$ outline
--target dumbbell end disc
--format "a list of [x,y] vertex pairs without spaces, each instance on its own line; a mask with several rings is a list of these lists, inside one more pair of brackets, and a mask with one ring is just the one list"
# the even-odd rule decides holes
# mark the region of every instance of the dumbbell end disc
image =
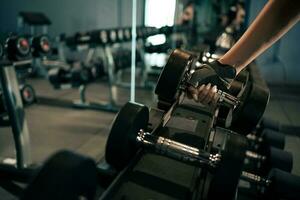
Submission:
[[273,168],[277,168],[287,172],[291,172],[293,167],[293,157],[292,153],[275,148],[271,147],[269,152],[270,152],[268,156],[269,163],[268,164],[269,169]]
[[137,135],[140,129],[146,129],[148,124],[149,118],[149,111],[146,106],[134,103],[128,102],[121,109],[115,118],[111,128],[109,136],[107,141],[106,146],[105,158],[107,162],[118,170],[122,170],[126,166],[130,160],[135,154],[138,148],[136,141]]
[[264,195],[264,199],[272,200],[281,199],[298,200],[300,196],[300,189],[299,191],[300,185],[300,177],[278,169],[272,169],[270,173],[269,174],[270,185],[268,186]]
[[222,153],[221,161],[214,176],[210,185],[208,195],[208,199],[219,199],[220,196],[223,199],[233,199],[235,194],[238,183],[243,167],[246,149],[248,148],[248,144],[247,140],[242,136],[237,134],[231,133],[226,143],[226,147]]
[[269,129],[264,129],[261,135],[267,145],[275,147],[280,149],[284,149],[285,143],[285,135],[282,133]]
[[172,104],[176,97],[177,92],[184,75],[184,74],[189,66],[193,58],[194,57],[190,54],[184,51],[177,49],[175,49],[171,54],[168,60],[159,77],[155,90],[155,92],[158,96],[158,98]]

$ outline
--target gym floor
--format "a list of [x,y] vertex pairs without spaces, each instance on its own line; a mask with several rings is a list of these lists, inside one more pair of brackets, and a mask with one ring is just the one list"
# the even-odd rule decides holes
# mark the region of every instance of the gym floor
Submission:
[[[39,163],[46,159],[51,154],[60,149],[69,149],[92,157],[96,160],[102,159],[104,153],[105,145],[111,123],[114,118],[114,113],[99,111],[95,111],[84,109],[73,109],[40,104],[36,104],[26,108],[26,116],[29,128],[31,140],[31,151],[33,163]],[[300,90],[291,88],[277,87],[270,87],[271,91],[271,99],[265,114],[267,118],[278,120],[287,127],[290,127],[286,139],[286,150],[293,152],[294,158],[294,164],[293,173],[300,176],[300,156],[297,151],[299,150],[300,142]],[[46,80],[35,79],[29,81],[35,88],[37,95],[65,100],[72,100],[79,96],[76,89],[58,91],[53,89]],[[14,145],[10,128],[1,128],[0,143],[0,158],[14,158]],[[108,99],[108,85],[105,83],[95,83],[88,86],[87,95],[91,101],[103,100],[104,101]],[[136,101],[148,105],[152,105],[155,101],[154,91],[150,90],[145,90],[137,89],[136,94]],[[118,100],[117,104],[122,106],[129,98],[129,88],[116,88],[115,92]],[[14,199],[13,197],[0,190],[1,199]]]

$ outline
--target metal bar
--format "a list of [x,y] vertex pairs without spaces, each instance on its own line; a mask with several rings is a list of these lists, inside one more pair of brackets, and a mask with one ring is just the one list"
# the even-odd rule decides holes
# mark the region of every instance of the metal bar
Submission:
[[16,151],[16,162],[17,168],[24,168],[31,164],[30,145],[29,132],[26,119],[22,101],[19,89],[19,86],[14,65],[8,65],[6,66],[1,66],[0,71],[0,77],[3,91],[4,99],[6,105],[10,120],[13,133]]
[[130,100],[131,102],[135,102],[135,83],[136,65],[136,18],[137,8],[136,10],[137,4],[136,0],[132,0],[132,35],[131,52],[131,81],[130,96]]

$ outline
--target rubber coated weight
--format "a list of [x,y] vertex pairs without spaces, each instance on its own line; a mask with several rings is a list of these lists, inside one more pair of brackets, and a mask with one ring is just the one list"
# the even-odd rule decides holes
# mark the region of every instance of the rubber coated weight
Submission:
[[78,68],[80,69],[75,68],[71,70],[71,79],[72,85],[76,86],[80,86],[81,84],[85,84],[91,81],[92,79],[92,73],[90,69],[85,67],[81,68]]
[[284,149],[285,145],[285,135],[283,133],[271,130],[272,129],[264,129],[260,134],[263,139],[265,147],[266,146],[272,146],[280,149]]
[[46,35],[42,35],[33,38],[31,43],[32,47],[32,55],[36,57],[38,57],[46,55],[51,51],[51,45],[49,40],[47,36]]
[[60,68],[54,68],[50,70],[49,70],[48,74],[48,78],[50,82],[54,87],[54,88],[58,88],[61,84],[66,83],[68,83],[70,78],[68,76],[67,78],[68,71],[64,69]]
[[221,161],[218,167],[210,184],[208,195],[208,199],[220,199],[221,196],[223,200],[232,200],[235,194],[238,183],[242,170],[244,163],[245,153],[247,149],[248,145],[246,137],[233,133],[228,135],[228,137],[225,148],[222,153]]
[[288,172],[292,172],[291,171],[293,167],[293,157],[292,153],[275,148],[271,147],[270,146],[269,151],[266,155],[267,158],[266,163],[262,171],[267,172],[268,172],[273,168],[277,168],[284,171]]
[[29,56],[30,52],[30,46],[29,41],[24,37],[12,36],[7,39],[5,47],[6,49],[8,59],[12,61],[17,61],[25,59]]
[[94,161],[90,158],[82,156],[78,154],[67,151],[60,151],[47,160],[39,172],[33,180],[29,185],[25,191],[22,200],[66,200],[85,199],[90,200],[94,199],[97,183],[96,174],[96,165]]
[[263,199],[270,200],[288,199],[291,200],[298,200],[300,196],[300,189],[299,191],[300,185],[300,177],[286,172],[278,169],[272,169],[270,173],[269,174],[268,179],[270,180],[270,184],[266,189]]
[[146,129],[148,124],[149,118],[149,111],[147,107],[139,104],[127,102],[121,109],[115,118],[111,128],[109,136],[106,145],[105,158],[107,162],[118,170],[120,170],[124,168],[135,154],[137,152],[138,148],[136,140],[137,135],[140,129]]
[[35,90],[34,89],[31,85],[27,84],[25,84],[20,86],[20,91],[22,100],[25,105],[29,105],[33,104],[36,100]]
[[177,49],[175,49],[171,54],[168,60],[159,77],[155,90],[155,92],[158,96],[159,100],[161,100],[171,104],[174,102],[178,94],[178,90],[180,86],[180,84],[184,76],[186,71],[189,69],[192,64],[194,60],[194,56],[184,51]]
[[234,111],[233,116],[232,123],[230,128],[234,131],[244,135],[248,134],[255,129],[258,124],[260,121],[265,111],[267,105],[269,101],[269,98],[270,94],[268,90],[254,83],[247,85],[249,91],[245,91],[247,95],[243,95],[241,98],[242,105],[240,106]]
[[112,29],[108,31],[108,38],[110,43],[112,44],[117,42],[117,30],[113,29]]
[[108,43],[109,38],[109,34],[107,30],[101,30],[99,33],[100,43],[104,45]]

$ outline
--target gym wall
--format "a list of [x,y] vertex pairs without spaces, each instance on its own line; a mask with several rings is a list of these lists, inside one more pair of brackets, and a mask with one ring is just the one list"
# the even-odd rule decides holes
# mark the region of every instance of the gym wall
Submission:
[[[262,55],[257,59],[259,65],[262,73],[269,84],[278,85],[280,84],[293,85],[295,86],[300,85],[300,65],[299,67],[300,59],[299,53],[300,51],[299,41],[300,31],[300,25],[299,23],[295,26],[280,40],[276,43]],[[263,0],[258,1],[252,0],[250,7],[250,22],[252,22],[259,12],[263,7],[268,0]]]
[[[130,26],[131,22],[132,0],[1,0],[0,13],[0,32],[15,31],[17,30],[17,16],[20,11],[30,11],[43,12],[49,17],[52,22],[52,24],[49,29],[49,33],[52,35],[63,33],[71,34],[77,31],[84,31],[102,28],[107,28],[125,26]],[[140,25],[143,21],[143,14],[144,5],[143,0],[137,0],[137,24]]]

